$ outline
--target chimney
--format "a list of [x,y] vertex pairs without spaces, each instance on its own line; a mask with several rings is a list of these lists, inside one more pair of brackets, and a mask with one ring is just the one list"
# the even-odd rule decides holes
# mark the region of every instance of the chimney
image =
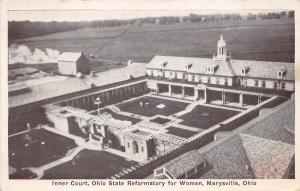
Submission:
[[91,77],[94,77],[95,76],[94,71],[91,71],[90,74]]
[[132,60],[128,60],[127,66],[128,65],[129,65],[133,63],[133,61]]

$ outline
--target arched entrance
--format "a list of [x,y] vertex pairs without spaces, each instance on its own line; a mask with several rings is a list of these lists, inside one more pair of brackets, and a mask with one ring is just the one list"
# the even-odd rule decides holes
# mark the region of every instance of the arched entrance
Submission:
[[134,140],[132,144],[133,154],[138,153],[139,153],[138,143],[135,141]]

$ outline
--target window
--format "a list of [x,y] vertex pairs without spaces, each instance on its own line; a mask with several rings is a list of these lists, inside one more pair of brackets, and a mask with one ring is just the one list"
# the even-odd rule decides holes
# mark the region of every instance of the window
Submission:
[[281,83],[281,89],[285,89],[285,83]]
[[277,89],[278,85],[278,83],[276,82],[274,82],[273,87],[275,89]]
[[247,80],[244,81],[244,86],[247,86]]
[[162,77],[165,77],[165,73],[166,72],[162,71]]
[[262,85],[261,85],[264,89],[266,85],[265,82],[266,81],[262,81]]
[[241,79],[237,79],[237,85],[240,86],[241,84]]
[[127,146],[129,149],[130,147],[130,143],[128,141]]
[[242,74],[245,74],[246,73],[246,69],[244,67],[242,70]]
[[200,75],[198,78],[199,83],[202,83],[202,79]]
[[258,87],[258,80],[255,80],[255,87]]
[[228,86],[228,79],[225,79],[224,85],[227,86]]
[[141,146],[141,152],[144,152],[144,148],[145,147]]
[[194,82],[195,80],[195,76],[193,75],[191,75],[191,81]]
[[220,84],[220,79],[218,78],[216,78],[216,84]]
[[177,79],[177,73],[175,71],[174,76],[174,78]]
[[250,67],[243,67],[242,70],[242,75],[244,75],[248,72],[249,68]]

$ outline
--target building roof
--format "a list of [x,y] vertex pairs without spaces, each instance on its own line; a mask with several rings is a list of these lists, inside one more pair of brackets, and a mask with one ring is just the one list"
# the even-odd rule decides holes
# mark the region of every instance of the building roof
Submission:
[[9,96],[8,103],[10,108],[19,106],[34,102],[36,102],[47,99],[67,94],[75,92],[84,90],[90,87],[86,84],[80,79],[78,78],[67,78],[66,80],[53,82],[35,86],[31,87],[31,91],[28,92],[23,94],[19,94],[14,96]]
[[19,106],[30,103],[52,98],[68,94],[85,90],[90,89],[92,83],[96,86],[101,86],[108,85],[124,81],[129,80],[131,74],[135,78],[145,76],[145,63],[134,63],[131,65],[126,67],[114,69],[102,72],[96,72],[92,78],[90,75],[83,76],[85,77],[81,79],[80,78],[70,77],[57,81],[35,85],[30,87],[31,91],[19,95],[9,96],[8,100],[10,108]]
[[266,139],[282,142],[294,145],[295,143],[295,136],[292,132],[294,131],[295,127],[295,99],[291,97],[291,99],[278,106],[268,113],[261,116],[252,120],[240,128],[245,133],[253,136],[260,137]]
[[[228,76],[242,76],[258,78],[280,79],[287,80],[294,80],[294,64],[290,63],[278,62],[256,61],[242,60],[227,60],[229,61],[221,60],[215,60],[211,58],[202,58],[186,57],[164,56],[156,56],[147,64],[147,68],[157,69],[172,70],[186,72],[203,74],[207,74],[206,67],[212,66],[216,66],[217,68],[213,75]],[[277,73],[283,70],[284,74],[282,78],[278,78]],[[247,68],[246,74],[241,73],[243,68]],[[188,70],[186,67],[187,64],[192,64]]]
[[[224,61],[214,60],[210,58],[202,58],[186,57],[164,56],[156,56],[147,64],[147,68],[162,69],[168,70],[183,71],[193,73],[201,73],[205,74],[206,72],[206,67],[214,66],[218,67],[217,68],[215,72],[214,75],[229,76],[233,76],[235,75],[233,71],[228,62],[229,61]],[[187,64],[191,64],[189,68],[186,67]]]
[[85,81],[88,84],[93,84],[97,86],[101,86],[114,83],[128,80],[132,77],[134,78],[138,78],[144,76],[145,76],[145,68],[146,64],[142,63],[133,63],[125,67],[113,69],[107,71],[95,73],[93,77],[88,75],[86,75],[84,79],[81,80]]
[[173,177],[177,178],[190,170],[194,168],[205,161],[205,159],[201,158],[198,153],[194,150],[184,154],[165,164],[163,166]]
[[245,134],[239,134],[242,141],[245,152],[250,163],[251,168],[254,174],[255,178],[262,179],[266,179],[280,178],[284,177],[284,176],[292,158],[293,158],[295,151],[294,145],[292,145],[280,142],[262,138],[249,135]]
[[59,56],[58,61],[65,61],[74,62],[78,60],[83,53],[79,52],[64,52]]
[[[277,62],[257,61],[243,60],[231,60],[231,65],[236,74],[236,75],[241,76],[255,77],[260,78],[279,79],[290,80],[294,80],[294,64],[291,63]],[[281,78],[277,78],[277,73],[282,70],[285,71],[285,75]],[[244,68],[248,68],[248,70],[244,76],[242,73],[242,69]]]
[[[182,158],[190,158],[206,160],[208,164],[208,170],[198,178],[209,179],[215,178],[213,179],[254,178],[283,178],[295,154],[294,141],[290,141],[295,136],[277,135],[278,134],[284,134],[286,127],[291,126],[287,129],[293,130],[295,126],[294,123],[294,105],[295,101],[293,97],[291,99],[275,108],[267,114],[258,117],[235,130],[229,135],[223,137],[199,149],[188,152],[170,161],[163,166],[168,165],[168,168],[175,168],[187,164],[187,161],[183,161]],[[198,165],[189,162],[188,167],[190,168],[194,168]],[[271,132],[274,128],[275,133]]]

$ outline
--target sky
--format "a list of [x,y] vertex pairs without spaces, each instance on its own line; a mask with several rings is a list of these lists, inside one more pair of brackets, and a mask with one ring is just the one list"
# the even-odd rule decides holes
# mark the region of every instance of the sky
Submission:
[[[248,14],[249,12],[254,13],[262,12],[266,12],[266,10],[248,10],[244,11],[238,10],[222,10],[224,11],[216,10],[156,10],[112,10],[114,11],[108,10],[48,10],[44,11],[8,11],[8,21],[22,21],[26,20],[33,21],[89,21],[96,20],[123,19],[127,19],[147,17],[173,16],[188,16],[190,13],[201,14],[230,13]],[[281,10],[275,10],[278,11],[283,11]]]

